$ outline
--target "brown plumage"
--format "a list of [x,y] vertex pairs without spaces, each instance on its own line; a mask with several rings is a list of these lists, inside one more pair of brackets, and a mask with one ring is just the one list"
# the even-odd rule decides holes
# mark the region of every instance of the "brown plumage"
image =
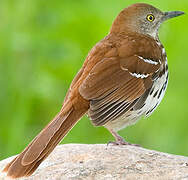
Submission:
[[165,50],[158,38],[158,29],[163,20],[183,14],[183,12],[172,12],[164,13],[150,5],[139,3],[131,6],[123,10],[117,17],[112,26],[110,33],[93,48],[89,53],[81,69],[72,82],[67,94],[60,112],[34,139],[16,158],[5,167],[4,172],[7,172],[7,175],[13,178],[31,175],[45,158],[52,152],[55,147],[84,114],[88,114],[94,125],[99,126],[105,126],[114,136],[116,140],[116,144],[127,144],[116,132],[121,129],[136,122],[141,116],[151,114],[160,102],[165,92],[168,80],[168,69]]

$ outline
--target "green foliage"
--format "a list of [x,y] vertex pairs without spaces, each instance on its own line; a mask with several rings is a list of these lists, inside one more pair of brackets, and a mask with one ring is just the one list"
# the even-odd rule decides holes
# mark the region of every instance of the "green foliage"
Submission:
[[[7,0],[1,0],[0,5],[0,106],[0,159],[7,157],[20,152],[32,139],[55,115],[61,107],[61,104],[71,81],[81,66],[89,50],[101,39],[108,33],[112,21],[119,12],[125,7],[130,4],[142,1],[106,0],[101,1],[95,0],[53,0],[55,1],[37,0],[28,1],[20,0],[13,1]],[[165,23],[160,31],[160,38],[166,49],[168,55],[170,74],[170,80],[166,95],[160,106],[151,117],[136,124],[120,132],[128,141],[135,143],[140,144],[144,147],[166,152],[184,155],[188,155],[188,133],[187,129],[188,119],[187,111],[188,89],[187,79],[188,75],[187,66],[188,68],[187,51],[188,34],[187,25],[188,20],[187,16],[181,16]],[[71,130],[62,143],[105,143],[112,139],[110,133],[102,127],[97,128],[93,127],[86,116]],[[188,11],[188,0],[177,1],[173,0],[159,0],[151,3],[164,11],[177,10]],[[152,1],[146,0],[146,4]]]

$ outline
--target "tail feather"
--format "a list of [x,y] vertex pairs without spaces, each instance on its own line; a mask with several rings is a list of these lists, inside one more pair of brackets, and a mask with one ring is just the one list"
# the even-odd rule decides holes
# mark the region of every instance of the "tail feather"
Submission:
[[81,117],[85,114],[87,110],[86,109],[78,110],[77,111],[71,106],[65,111],[60,112],[39,134],[25,149],[23,152],[14,159],[5,167],[3,171],[7,172],[7,176],[14,178],[22,177],[31,175],[37,168],[41,163],[53,150],[62,139],[71,129]]
[[[64,136],[65,135],[61,134],[62,127],[63,129],[64,127],[67,131],[64,133],[67,134],[69,130],[68,129],[68,127],[69,127],[73,127],[74,125],[74,124],[70,122],[72,124],[68,124],[68,123],[65,125],[65,124],[61,126],[61,127],[57,133],[56,131],[56,133],[49,144],[50,147],[45,149],[46,152],[42,152],[46,154],[33,166],[33,168],[29,171],[28,172],[26,176],[30,176],[37,168],[44,159],[52,152],[54,148],[52,147],[55,147],[58,143]],[[66,125],[67,126],[68,126],[67,128]]]
[[61,114],[56,116],[53,121],[49,123],[47,127],[42,130],[37,137],[32,143],[30,147],[27,150],[22,159],[22,164],[25,166],[30,164],[40,157],[41,157],[41,154],[45,149],[50,142],[52,138],[53,138],[55,134],[59,129],[60,128],[63,121],[66,120],[70,113],[71,113],[72,109],[68,112],[68,114],[62,116]]

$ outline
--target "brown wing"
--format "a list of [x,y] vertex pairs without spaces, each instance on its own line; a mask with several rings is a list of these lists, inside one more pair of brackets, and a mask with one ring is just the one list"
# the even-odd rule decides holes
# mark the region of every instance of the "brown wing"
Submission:
[[[151,65],[141,60],[134,57],[130,57],[126,59],[112,58],[106,58],[101,61],[95,65],[85,80],[84,80],[79,89],[81,95],[88,100],[90,100],[90,108],[88,114],[95,126],[96,125],[103,125],[107,122],[116,118],[127,111],[132,108],[139,98],[143,95],[146,90],[150,88],[152,84],[151,76],[157,69],[157,65],[155,68]],[[145,74],[145,76],[136,77],[135,74]],[[146,74],[148,76],[146,79]]]

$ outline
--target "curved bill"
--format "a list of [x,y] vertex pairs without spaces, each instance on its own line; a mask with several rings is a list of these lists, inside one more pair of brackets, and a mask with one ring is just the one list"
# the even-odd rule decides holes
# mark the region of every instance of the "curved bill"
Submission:
[[163,21],[167,20],[171,18],[172,18],[185,14],[183,11],[171,11],[169,12],[165,12],[163,17]]

